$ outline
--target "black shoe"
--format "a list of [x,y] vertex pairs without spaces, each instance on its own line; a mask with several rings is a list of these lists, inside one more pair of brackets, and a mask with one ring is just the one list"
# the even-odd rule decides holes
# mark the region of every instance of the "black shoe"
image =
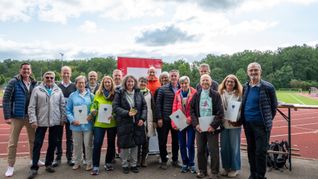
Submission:
[[129,172],[129,168],[127,167],[123,167],[123,172],[124,174],[128,174]]
[[76,163],[72,160],[68,160],[67,163],[69,166],[74,166],[75,164]]
[[120,158],[120,156],[117,152],[115,155],[115,158]]
[[114,169],[112,165],[113,164],[106,163],[104,166],[105,170],[108,171],[113,171]]
[[163,170],[167,170],[168,167],[167,162],[162,162],[160,166],[161,169]]
[[198,178],[203,178],[207,176],[208,175],[207,172],[201,171],[199,171],[196,176]]
[[172,161],[171,164],[173,167],[181,168],[182,166],[178,160],[176,161]]
[[55,171],[56,170],[52,167],[54,166],[47,166],[45,170],[50,173],[54,173]]
[[137,166],[133,167],[131,167],[130,170],[134,173],[139,173],[139,170]]
[[38,173],[37,174],[37,170],[33,170],[33,168],[29,173],[28,179],[34,179]]
[[52,166],[55,167],[59,167],[57,166],[61,165],[61,160],[56,159],[56,160],[53,161]]

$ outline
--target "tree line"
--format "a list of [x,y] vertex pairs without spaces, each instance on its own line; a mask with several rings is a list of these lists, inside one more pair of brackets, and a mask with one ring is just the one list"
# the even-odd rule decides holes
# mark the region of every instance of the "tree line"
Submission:
[[[277,89],[282,88],[300,88],[306,90],[310,87],[318,87],[318,45],[312,47],[305,44],[301,46],[294,46],[283,48],[279,48],[275,51],[267,51],[247,50],[229,55],[218,55],[208,54],[205,58],[189,63],[183,59],[178,60],[171,63],[164,62],[162,71],[168,71],[172,69],[178,69],[181,75],[186,75],[190,77],[191,81],[191,85],[195,86],[199,81],[199,74],[197,68],[201,63],[206,63],[210,65],[211,69],[211,75],[214,80],[221,82],[229,74],[235,74],[240,80],[243,83],[247,81],[246,68],[248,64],[255,61],[261,64],[262,68],[262,78],[274,84]],[[62,65],[68,65],[73,69],[72,79],[79,75],[87,75],[89,71],[95,70],[100,77],[104,75],[111,75],[113,70],[117,67],[117,63],[114,57],[108,57],[104,58],[96,57],[90,59],[86,59],[62,61],[58,59],[52,60],[31,60],[23,61],[12,59],[5,59],[0,62],[0,85],[5,85],[18,71],[22,62],[28,62],[32,65],[33,75],[37,80],[41,80],[42,73],[49,70],[55,71],[57,75],[56,80],[60,80],[60,70]]]

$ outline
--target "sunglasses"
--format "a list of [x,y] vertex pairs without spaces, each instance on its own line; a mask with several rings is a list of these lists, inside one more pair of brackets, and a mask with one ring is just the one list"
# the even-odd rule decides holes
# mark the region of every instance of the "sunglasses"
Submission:
[[51,77],[47,76],[44,78],[53,80],[54,78],[55,77]]

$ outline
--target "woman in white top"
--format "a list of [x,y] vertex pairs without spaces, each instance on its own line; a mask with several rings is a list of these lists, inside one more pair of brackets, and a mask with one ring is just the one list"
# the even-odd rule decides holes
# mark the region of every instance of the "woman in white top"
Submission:
[[[219,86],[219,93],[220,93],[224,110],[224,114],[223,125],[225,129],[221,133],[220,139],[221,141],[221,154],[222,164],[223,170],[221,170],[221,175],[231,177],[236,177],[239,173],[241,166],[240,147],[241,125],[237,122],[240,117],[240,111],[242,96],[242,90],[243,92],[242,86],[238,79],[235,75],[230,74],[225,78]],[[227,115],[231,112],[231,113],[235,115]],[[234,110],[236,108],[239,110]],[[231,110],[229,108],[230,106]]]

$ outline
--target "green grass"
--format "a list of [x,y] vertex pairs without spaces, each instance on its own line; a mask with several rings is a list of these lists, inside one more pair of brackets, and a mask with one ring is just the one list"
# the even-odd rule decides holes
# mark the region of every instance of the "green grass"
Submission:
[[0,96],[2,99],[3,95],[3,90],[4,89],[0,88]]
[[313,105],[318,105],[318,98],[316,99],[315,99],[308,97],[303,96],[299,93],[298,92],[284,91],[279,91],[275,92],[277,93],[278,100],[282,102],[294,104],[298,104]]

